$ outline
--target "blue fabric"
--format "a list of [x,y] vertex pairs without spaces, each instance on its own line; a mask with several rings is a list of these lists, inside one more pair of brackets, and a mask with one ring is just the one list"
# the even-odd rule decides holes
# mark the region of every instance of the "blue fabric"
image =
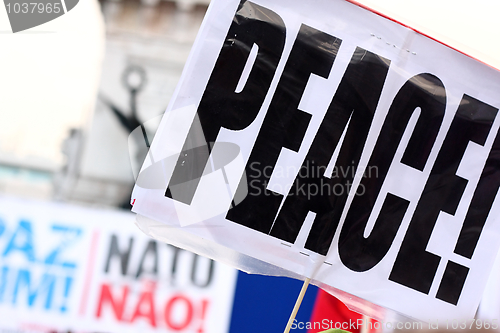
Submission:
[[[288,278],[267,276],[248,274],[242,272],[238,272],[237,284],[235,290],[234,300],[229,333],[280,333],[284,331],[286,325],[302,286],[303,281]],[[317,293],[317,287],[310,285],[306,293],[296,318],[298,322],[306,322],[310,319]],[[291,332],[295,333],[308,331],[305,329],[292,329]]]

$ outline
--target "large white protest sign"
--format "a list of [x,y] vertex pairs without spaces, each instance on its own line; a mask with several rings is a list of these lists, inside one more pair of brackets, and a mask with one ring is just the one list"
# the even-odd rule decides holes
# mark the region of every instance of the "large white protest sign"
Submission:
[[236,270],[195,254],[151,239],[140,233],[133,224],[134,218],[133,214],[108,210],[89,209],[62,204],[26,201],[0,197],[0,332],[165,332],[223,332],[228,331],[236,279]]
[[171,104],[167,110],[140,173],[132,199],[142,229],[156,237],[255,272],[247,258],[254,258],[301,276],[327,288],[332,287],[423,321],[473,317],[498,248],[499,231],[497,190],[500,185],[499,148],[500,73],[467,56],[382,16],[343,0],[257,0],[253,1],[213,0]]

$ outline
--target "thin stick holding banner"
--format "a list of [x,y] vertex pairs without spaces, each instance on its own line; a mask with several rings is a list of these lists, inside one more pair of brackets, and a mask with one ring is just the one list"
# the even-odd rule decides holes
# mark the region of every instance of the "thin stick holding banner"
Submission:
[[289,333],[294,320],[297,313],[299,309],[311,279],[307,277],[304,281],[302,288],[297,299],[294,307],[290,316],[286,327],[284,333]]

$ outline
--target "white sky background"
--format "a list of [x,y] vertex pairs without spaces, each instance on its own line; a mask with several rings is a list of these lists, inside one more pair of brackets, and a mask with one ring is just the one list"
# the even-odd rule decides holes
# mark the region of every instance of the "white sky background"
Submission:
[[104,25],[97,0],[80,0],[75,7],[64,15],[52,21],[16,34],[12,33],[4,4],[0,5],[0,162],[6,160],[54,168],[60,166],[63,160],[61,145],[71,127],[81,127],[88,122],[93,110],[98,86],[102,59],[104,55]]
[[387,15],[419,31],[437,39],[496,68],[500,68],[500,26],[498,22],[498,13],[500,13],[500,1],[494,0],[376,0],[358,0],[358,2]]
[[[104,28],[97,0],[81,0],[75,8],[59,18],[24,32],[12,34],[4,5],[0,6],[0,160],[11,159],[57,167],[62,164],[61,144],[70,127],[84,127],[90,119],[95,101],[102,59],[104,55]],[[500,28],[497,17],[500,10],[500,0],[360,0],[359,2],[390,16],[495,67],[500,69]]]

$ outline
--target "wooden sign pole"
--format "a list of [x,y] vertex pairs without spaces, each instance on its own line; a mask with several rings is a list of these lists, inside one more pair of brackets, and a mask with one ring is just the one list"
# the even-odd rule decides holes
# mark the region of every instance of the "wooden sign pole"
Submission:
[[311,279],[307,277],[304,281],[302,288],[297,299],[294,307],[290,316],[286,327],[284,333],[289,333],[294,320],[297,313],[299,309]]

